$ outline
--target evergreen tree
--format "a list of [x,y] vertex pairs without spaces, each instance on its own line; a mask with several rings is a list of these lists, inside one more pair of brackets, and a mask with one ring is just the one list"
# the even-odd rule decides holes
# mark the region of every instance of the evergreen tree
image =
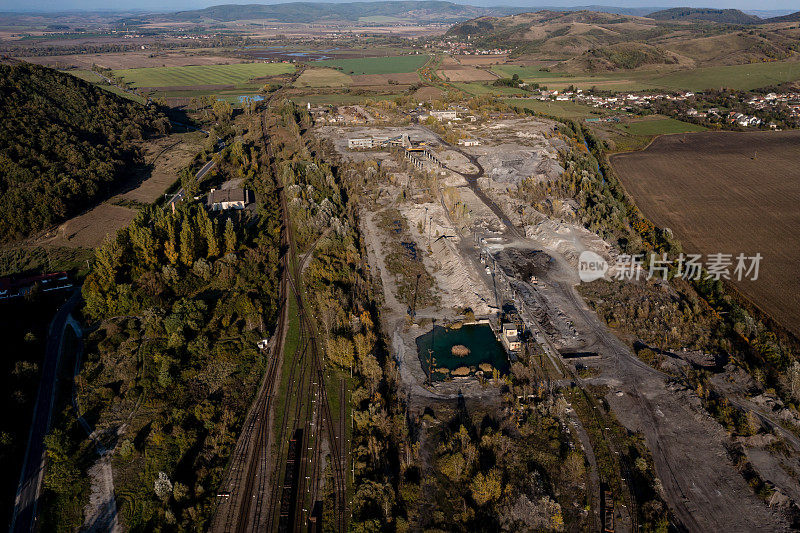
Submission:
[[224,233],[224,237],[226,253],[233,253],[236,249],[237,243],[237,239],[235,231],[231,219],[227,219]]
[[168,221],[167,228],[167,238],[164,246],[165,252],[165,256],[171,265],[176,265],[178,258],[178,253],[177,246],[175,240],[175,233],[173,225],[171,221]]
[[195,258],[195,238],[192,226],[188,219],[183,222],[180,234],[180,259],[183,264],[187,266],[192,266]]

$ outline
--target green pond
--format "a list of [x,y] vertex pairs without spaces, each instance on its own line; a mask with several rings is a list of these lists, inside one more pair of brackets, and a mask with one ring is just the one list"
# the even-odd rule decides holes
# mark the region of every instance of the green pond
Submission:
[[[502,374],[508,373],[509,363],[504,346],[498,341],[490,326],[486,324],[475,325],[466,325],[458,329],[450,329],[439,326],[418,337],[416,341],[419,357],[424,371],[429,375],[429,349],[433,351],[434,365],[433,381],[439,381],[444,380],[448,374],[438,369],[446,369],[452,371],[460,367],[471,367],[472,371],[479,370],[478,366],[482,363],[488,363]],[[460,357],[452,354],[452,348],[457,345],[466,346],[470,352],[467,356]]]

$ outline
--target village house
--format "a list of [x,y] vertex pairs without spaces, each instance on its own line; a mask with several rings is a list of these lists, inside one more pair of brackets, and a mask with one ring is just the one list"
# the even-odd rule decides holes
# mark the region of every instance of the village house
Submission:
[[238,210],[244,209],[253,202],[253,196],[250,190],[238,188],[232,188],[230,189],[212,189],[208,195],[207,206],[211,211],[221,211],[233,209]]

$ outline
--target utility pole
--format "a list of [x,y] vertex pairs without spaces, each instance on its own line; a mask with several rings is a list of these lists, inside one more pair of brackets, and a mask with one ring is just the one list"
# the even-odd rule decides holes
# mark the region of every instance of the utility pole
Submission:
[[432,374],[433,370],[432,366],[433,356],[433,350],[429,348],[428,351],[428,374],[427,379],[429,387],[432,383]]

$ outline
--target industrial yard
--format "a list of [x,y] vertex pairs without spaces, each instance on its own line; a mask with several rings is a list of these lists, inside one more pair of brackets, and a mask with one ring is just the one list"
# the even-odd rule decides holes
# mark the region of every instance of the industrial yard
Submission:
[[[540,531],[573,532],[790,531],[800,529],[800,354],[796,239],[799,95],[796,14],[704,9],[538,11],[439,3],[368,2],[213,6],[175,13],[9,14],[1,36],[6,125],[0,156],[8,165],[3,291],[11,346],[4,405],[17,411],[0,429],[0,455],[10,457],[6,487],[12,530],[409,531]],[[756,280],[736,280],[736,253],[764,258]],[[76,290],[57,313],[43,296]],[[716,252],[732,255],[727,275],[711,262]],[[693,251],[706,253],[702,266],[692,263]]]
[[[726,455],[725,432],[701,411],[695,393],[670,383],[669,375],[644,363],[585,304],[576,290],[578,256],[588,249],[613,263],[620,250],[574,220],[575,207],[566,202],[545,214],[518,193],[531,183],[548,183],[563,173],[563,153],[576,148],[550,121],[515,116],[493,120],[450,120],[445,132],[473,142],[447,143],[434,126],[413,123],[406,126],[323,125],[315,132],[330,141],[344,160],[373,164],[361,213],[361,222],[370,263],[383,288],[383,317],[403,381],[413,394],[431,401],[459,396],[487,399],[498,394],[499,370],[488,364],[494,349],[484,345],[486,360],[476,359],[462,340],[461,328],[491,324],[500,347],[506,320],[515,320],[527,354],[538,354],[538,371],[552,383],[579,380],[578,373],[590,371],[583,386],[604,387],[606,400],[623,426],[641,433],[650,448],[663,491],[680,522],[699,531],[726,522],[733,530],[745,520],[754,528],[767,524],[779,530],[783,519],[780,510],[769,510],[752,494],[736,467],[718,458]],[[619,505],[612,512],[621,531],[635,526],[636,514]],[[706,499],[703,513],[679,496],[698,489]],[[743,517],[727,515],[723,510],[735,504],[747,510]],[[408,152],[422,149],[428,156],[414,160]],[[625,489],[625,482],[617,481],[616,500]],[[754,450],[763,465],[769,465],[765,453]],[[506,350],[512,364],[521,352]]]

